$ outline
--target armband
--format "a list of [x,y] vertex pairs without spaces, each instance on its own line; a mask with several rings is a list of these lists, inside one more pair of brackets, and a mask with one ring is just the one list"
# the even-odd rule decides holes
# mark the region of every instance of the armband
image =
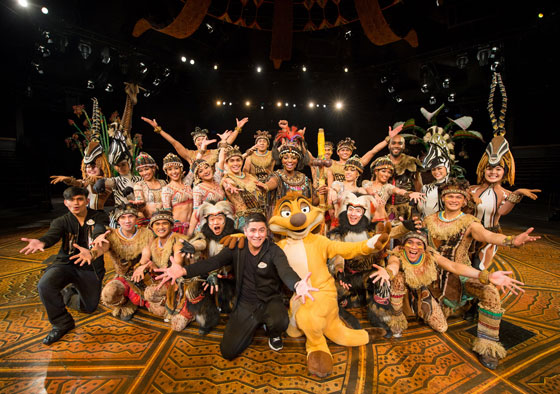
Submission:
[[490,283],[489,278],[489,271],[485,269],[486,270],[480,271],[478,279],[481,284],[486,285]]
[[157,125],[159,126],[154,127],[154,132],[158,134],[159,134],[163,131],[161,127],[162,126]]
[[510,193],[505,200],[513,204],[517,204],[523,199],[523,195],[519,195],[515,193]]

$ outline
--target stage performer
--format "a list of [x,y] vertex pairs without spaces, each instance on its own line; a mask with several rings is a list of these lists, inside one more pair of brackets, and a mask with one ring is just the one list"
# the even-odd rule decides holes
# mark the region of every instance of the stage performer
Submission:
[[[209,165],[214,166],[218,160],[218,149],[207,150],[206,146],[217,140],[208,140],[208,130],[195,127],[195,130],[191,134],[194,143],[197,149],[195,150],[191,150],[184,147],[180,142],[176,140],[169,134],[160,127],[155,119],[150,119],[143,117],[140,118],[143,120],[154,128],[154,132],[161,135],[165,139],[175,148],[176,152],[192,166],[197,157],[197,153],[201,155],[201,159],[205,160]],[[228,132],[226,140],[228,144],[232,144],[235,140],[245,124],[249,121],[247,117],[240,120],[236,119],[236,126],[233,132]]]
[[[344,173],[345,177],[344,181],[334,181],[329,188],[328,201],[330,205],[334,206],[334,214],[336,218],[339,215],[343,196],[346,192],[355,192],[363,194],[366,194],[366,190],[358,185],[360,177],[363,172],[363,165],[361,164],[359,156],[355,155],[346,161],[344,168]],[[336,228],[336,223],[331,226]]]
[[275,162],[271,150],[268,149],[270,145],[271,136],[269,132],[258,130],[254,136],[255,140],[255,145],[246,152],[245,159],[245,163],[243,167],[243,172],[253,174],[259,181],[263,182],[267,181],[274,168]]
[[191,170],[186,176],[183,168],[183,164],[180,158],[172,153],[170,153],[163,158],[163,169],[167,176],[169,181],[162,189],[161,195],[162,199],[162,205],[163,209],[171,210],[175,221],[173,231],[183,234],[187,234],[192,213],[193,207],[193,193],[191,187],[193,177]]
[[[530,235],[533,227],[516,236],[507,236],[489,231],[484,228],[476,217],[462,212],[471,196],[467,191],[468,181],[450,178],[448,182],[440,187],[441,197],[444,206],[443,210],[424,219],[424,225],[429,233],[429,245],[438,251],[443,257],[460,264],[471,266],[469,255],[469,250],[474,240],[496,245],[515,247],[523,246],[527,242],[533,242],[541,237]],[[464,306],[471,298],[464,293],[461,279],[458,275],[442,270],[434,288],[434,294],[442,305],[446,317],[454,310]],[[505,356],[505,350],[497,341],[501,315],[494,313],[493,322],[487,322],[490,331],[488,339],[480,339],[477,352],[484,355],[485,361],[480,361],[487,366],[497,365],[497,360]]]
[[142,179],[142,180],[134,184],[134,194],[135,198],[134,202],[139,208],[145,219],[138,224],[146,225],[154,212],[157,210],[162,208],[162,198],[161,193],[163,188],[167,183],[163,180],[156,178],[157,163],[149,154],[142,152],[136,157],[136,167]]
[[78,247],[89,248],[94,239],[105,231],[105,226],[109,225],[109,219],[103,211],[98,211],[88,208],[87,190],[77,187],[69,187],[63,192],[64,204],[70,212],[53,220],[47,233],[39,239],[22,238],[21,240],[29,243],[19,252],[26,254],[43,251],[55,244],[62,239],[61,247],[52,264],[48,266],[38,283],[38,291],[41,301],[45,307],[52,329],[43,340],[44,345],[49,345],[59,340],[69,331],[76,326],[70,313],[66,310],[65,304],[77,310],[87,313],[91,313],[95,311],[99,302],[103,277],[105,273],[103,257],[94,255],[91,264],[77,265],[70,259],[79,252]]
[[150,243],[154,236],[151,230],[145,227],[137,227],[138,211],[133,204],[117,207],[114,217],[118,224],[118,228],[109,230],[94,240],[94,247],[90,250],[80,247],[80,253],[75,262],[82,264],[91,262],[93,256],[99,256],[105,253],[109,253],[115,267],[115,276],[103,288],[101,295],[101,302],[112,310],[112,315],[124,321],[129,321],[138,308],[144,306],[150,309],[148,304],[143,297],[143,291],[145,287],[143,282],[137,283],[132,280],[132,275],[141,258],[143,249]]
[[515,295],[519,291],[524,291],[517,285],[524,285],[519,281],[511,278],[512,271],[498,271],[490,273],[486,270],[480,271],[466,265],[452,261],[444,257],[428,246],[427,235],[423,232],[411,231],[404,237],[403,244],[392,251],[385,268],[375,265],[376,271],[371,276],[374,282],[383,282],[387,283],[400,275],[414,296],[416,315],[437,332],[446,332],[448,327],[446,317],[437,299],[437,292],[432,289],[438,278],[438,270],[445,270],[461,277],[462,288],[465,294],[470,297],[478,299],[479,316],[477,334],[473,344],[473,351],[478,354],[480,362],[489,369],[496,369],[499,358],[505,357],[506,351],[499,342],[499,324],[504,311],[502,307],[498,288],[505,293],[509,290]]
[[223,248],[221,252],[207,260],[202,260],[186,267],[173,266],[167,269],[157,270],[162,273],[158,278],[164,283],[168,281],[174,282],[178,278],[184,275],[188,278],[210,272],[226,265],[232,265],[236,281],[236,302],[225,328],[220,347],[222,356],[228,360],[232,360],[245,350],[251,343],[256,329],[262,324],[266,325],[269,347],[277,352],[283,348],[282,334],[289,325],[289,317],[281,297],[281,281],[305,301],[305,297],[312,299],[310,291],[317,291],[308,285],[307,280],[302,280],[290,266],[283,251],[267,237],[268,230],[265,216],[260,213],[251,213],[245,219],[244,234],[248,244],[245,248],[245,239],[231,248]]

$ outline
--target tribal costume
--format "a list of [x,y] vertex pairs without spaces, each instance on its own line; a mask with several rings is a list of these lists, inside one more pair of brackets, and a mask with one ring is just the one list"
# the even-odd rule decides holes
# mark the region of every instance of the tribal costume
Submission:
[[[415,180],[421,167],[421,163],[417,158],[401,153],[399,162],[394,163],[395,168],[395,172],[392,183],[396,187],[411,192],[415,192]],[[406,196],[393,195],[386,205],[386,211],[389,216],[392,216],[397,218],[402,216],[406,219],[410,218],[411,211],[411,207]]]

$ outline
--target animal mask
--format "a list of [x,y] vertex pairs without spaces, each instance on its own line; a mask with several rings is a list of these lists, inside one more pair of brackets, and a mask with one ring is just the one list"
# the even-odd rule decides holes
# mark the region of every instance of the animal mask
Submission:
[[303,239],[311,232],[316,229],[323,223],[324,219],[323,210],[312,205],[311,200],[296,192],[289,192],[287,195],[278,201],[273,212],[273,216],[269,220],[269,228],[274,234],[283,235],[295,239]]

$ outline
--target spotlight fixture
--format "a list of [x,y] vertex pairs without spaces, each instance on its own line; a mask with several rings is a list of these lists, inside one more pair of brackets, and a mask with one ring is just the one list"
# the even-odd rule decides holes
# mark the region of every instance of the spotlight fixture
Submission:
[[499,54],[500,48],[496,47],[498,46],[493,46],[490,51],[489,58],[491,60],[493,60],[499,57]]
[[153,85],[156,86],[160,85],[161,81],[161,79],[159,78],[155,78],[153,82]]
[[187,60],[188,59],[184,56],[180,56],[182,57],[180,58],[181,62],[185,63]]
[[456,60],[456,64],[459,69],[464,69],[467,65],[469,61],[469,60],[466,53],[465,53],[458,55]]
[[107,83],[106,88],[105,86],[105,91],[108,92],[113,92],[113,87],[111,83]]
[[390,85],[387,89],[387,92],[390,93],[394,93],[395,91],[395,90],[394,86]]
[[353,30],[349,29],[344,33],[344,39],[346,40],[350,40],[352,36],[352,31]]
[[142,62],[141,61],[138,65],[138,66],[140,73],[144,75],[145,74],[148,72],[148,67]]
[[429,91],[429,87],[428,83],[423,83],[420,90],[421,90],[422,93],[428,93]]
[[264,108],[263,104],[262,106],[261,104],[260,109],[263,110]]
[[251,103],[248,99],[245,103],[245,104],[248,108],[251,104]]
[[28,1],[26,0],[18,0],[18,3],[20,6],[25,8],[28,7]]
[[452,92],[448,95],[448,102],[453,103],[451,102],[455,102],[455,94],[456,93]]
[[41,57],[46,57],[50,56],[51,52],[50,51],[47,47],[41,45],[39,46],[38,47],[38,52],[43,56]]
[[323,104],[323,108],[326,108],[328,106],[325,104]]
[[276,103],[277,107],[281,107],[282,106],[282,102],[279,101]]
[[305,65],[303,66],[302,67],[302,71],[305,72],[307,71],[307,69]]
[[145,97],[149,97],[151,95],[151,91],[147,90],[146,90],[143,95]]
[[95,89],[95,85],[93,81],[92,80],[88,80],[87,83],[87,89]]
[[194,59],[190,59],[190,61],[189,61],[191,65],[194,65],[195,64],[195,60]]
[[289,103],[287,102],[286,101],[284,105],[287,107],[289,106]]
[[221,106],[222,104],[223,103],[219,100],[216,101],[216,106]]
[[320,104],[316,104],[316,107],[319,108],[320,106]]
[[38,74],[43,75],[44,73],[44,71],[40,63],[32,62],[32,65],[35,69]]
[[232,106],[232,102],[229,102],[229,106]]
[[442,87],[445,89],[448,89],[450,86],[450,78],[446,77],[446,79],[445,77],[442,83]]
[[498,59],[491,64],[490,68],[492,72],[497,72],[499,69],[501,65],[501,63]]
[[347,73],[349,71],[348,67],[344,67],[344,72]]
[[226,104],[225,100],[224,102],[223,100],[222,105],[225,106]]
[[401,96],[397,95],[395,95],[394,98],[397,103],[401,103],[403,100]]
[[479,64],[481,66],[486,66],[488,63],[488,59],[490,55],[490,49],[486,47],[481,47],[483,48],[479,48],[479,49],[476,56]]
[[218,70],[219,67],[218,64],[214,64],[213,68],[214,70]]
[[313,108],[315,106],[314,102],[310,101],[308,104],[309,109],[310,108]]
[[256,69],[256,70],[259,74],[262,70],[262,67],[260,66],[259,65]]
[[111,60],[110,51],[108,47],[104,47],[101,52],[101,59],[103,64],[109,64]]
[[294,109],[296,106],[295,102],[293,105]]
[[82,42],[79,43],[78,48],[84,60],[88,60],[86,59],[91,55],[92,49],[90,44],[82,41]]
[[544,16],[545,15],[541,12],[540,11],[537,15],[539,19],[542,19]]
[[50,12],[49,11],[47,7],[43,7],[42,6],[41,11],[44,15],[46,15]]
[[431,105],[435,105],[436,103],[436,97],[434,96],[430,96],[429,100],[429,104]]
[[335,108],[338,110],[341,110],[343,107],[343,103],[341,101],[337,101],[335,104]]
[[164,78],[168,78],[170,76],[171,72],[172,71],[168,68],[165,68],[163,72],[163,76]]
[[48,44],[50,44],[54,43],[54,41],[51,36],[51,33],[49,31],[45,30],[41,33],[45,40],[46,39]]
[[387,82],[388,78],[385,76],[381,76],[380,78],[380,82],[381,84],[385,84]]
[[205,23],[205,25],[207,29],[209,34],[211,34],[215,31],[214,30],[213,26],[209,23]]

